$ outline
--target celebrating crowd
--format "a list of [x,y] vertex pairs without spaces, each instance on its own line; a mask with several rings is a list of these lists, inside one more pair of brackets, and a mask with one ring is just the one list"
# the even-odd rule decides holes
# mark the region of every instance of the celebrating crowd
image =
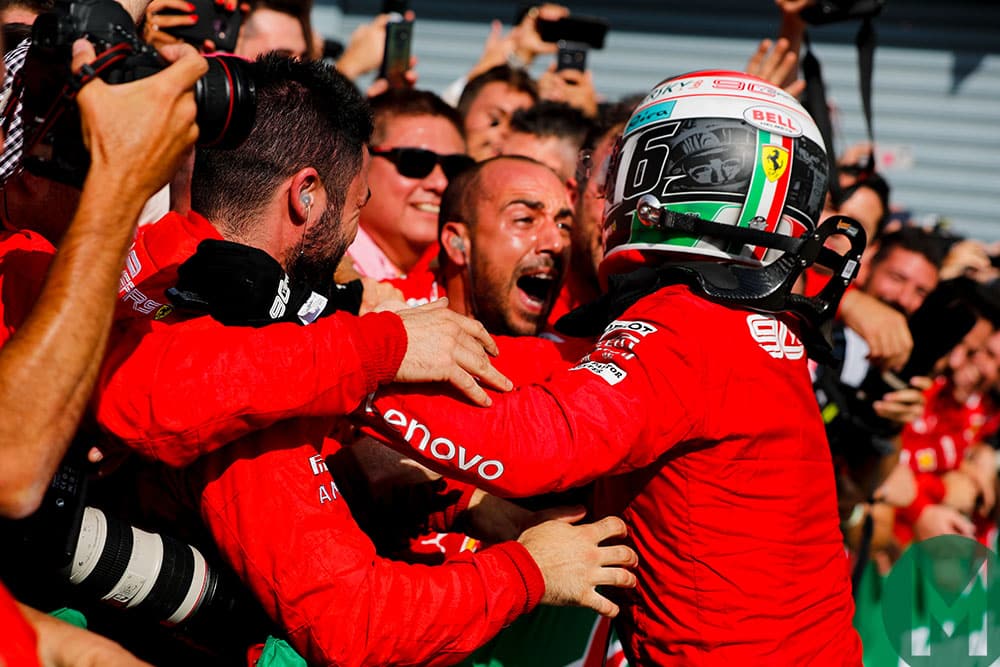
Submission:
[[[995,549],[1000,402],[1000,249],[908,218],[864,143],[836,155],[826,119],[807,112],[798,59],[810,0],[776,0],[779,37],[763,40],[742,71],[665,72],[649,91],[609,101],[544,33],[573,15],[561,5],[531,6],[508,32],[496,23],[479,59],[441,95],[421,88],[414,68],[359,89],[354,81],[381,67],[392,25],[415,19],[404,7],[361,25],[334,58],[303,0],[189,3],[182,0],[5,0],[0,265],[0,535],[0,665],[723,665],[879,665],[896,641],[880,624],[880,587],[912,545],[953,534]],[[537,80],[527,67],[556,56]],[[214,14],[210,37],[192,30]]]

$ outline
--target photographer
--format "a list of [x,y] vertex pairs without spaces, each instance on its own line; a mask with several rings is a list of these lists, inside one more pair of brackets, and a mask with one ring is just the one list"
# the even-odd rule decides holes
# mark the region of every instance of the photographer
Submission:
[[[112,87],[97,79],[85,84],[78,95],[83,139],[91,154],[91,165],[78,207],[57,251],[37,234],[28,231],[6,232],[0,240],[0,284],[3,321],[0,355],[0,515],[21,518],[35,510],[76,429],[94,381],[110,325],[120,268],[143,203],[168,180],[197,135],[192,85],[205,72],[205,63],[189,46],[171,48],[163,55],[174,64],[155,76],[126,85]],[[3,600],[5,638],[0,656],[7,664],[84,665],[137,665],[141,663],[114,643],[22,606],[20,611],[32,629],[18,633],[24,622],[12,618],[11,606]],[[77,72],[96,57],[92,46],[82,39],[74,44],[72,69]],[[165,113],[148,114],[149,103]],[[37,637],[37,656],[28,656]],[[29,644],[18,644],[17,637],[26,639]]]

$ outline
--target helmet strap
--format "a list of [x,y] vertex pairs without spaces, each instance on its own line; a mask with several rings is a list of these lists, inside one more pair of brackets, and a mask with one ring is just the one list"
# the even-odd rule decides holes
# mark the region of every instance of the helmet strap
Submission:
[[[866,242],[865,231],[858,222],[845,216],[832,216],[813,232],[800,238],[706,221],[697,217],[660,209],[662,215],[655,224],[679,233],[702,235],[783,250],[784,254],[776,261],[764,267],[705,261],[669,264],[659,267],[644,267],[628,274],[610,276],[608,292],[597,300],[566,315],[555,326],[560,332],[580,336],[598,335],[606,326],[642,297],[672,284],[686,284],[702,297],[722,305],[776,315],[796,325],[811,357],[821,361],[830,358],[829,324],[845,290],[856,275]],[[791,290],[804,270],[815,263],[830,269],[833,275],[822,290],[814,296],[794,295]],[[823,246],[829,237],[841,234],[851,242],[851,249],[842,256]]]

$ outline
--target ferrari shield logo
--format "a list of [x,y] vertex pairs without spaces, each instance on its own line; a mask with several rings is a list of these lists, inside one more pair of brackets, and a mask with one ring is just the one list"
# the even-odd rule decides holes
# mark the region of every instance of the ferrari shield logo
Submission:
[[788,150],[780,146],[774,145],[763,145],[761,154],[764,172],[769,182],[774,182],[780,179],[785,173],[787,169],[789,160],[789,154]]

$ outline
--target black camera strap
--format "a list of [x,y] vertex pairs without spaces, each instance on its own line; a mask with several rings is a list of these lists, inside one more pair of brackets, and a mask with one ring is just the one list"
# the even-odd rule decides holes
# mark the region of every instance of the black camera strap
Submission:
[[[806,51],[802,63],[803,75],[806,83],[805,98],[805,106],[817,124],[827,148],[827,155],[830,168],[830,191],[834,204],[837,208],[847,198],[847,194],[840,184],[832,125],[820,63],[813,51],[808,32],[803,35]],[[867,163],[862,169],[861,181],[875,172],[874,140],[872,116],[872,82],[876,37],[872,16],[865,16],[855,38],[855,42],[858,54],[859,82],[862,105],[870,147]]]
[[[131,48],[128,44],[120,43],[99,54],[91,63],[83,65],[78,73],[72,73],[46,113],[42,124],[31,137],[25,137],[25,147],[22,155],[29,156],[37,144],[48,134],[59,119],[75,105],[76,98],[82,88],[110,67],[124,59],[131,53]],[[14,78],[11,100],[16,99],[15,95],[19,97],[24,90],[23,70]],[[6,116],[3,121],[5,129],[10,120]],[[16,108],[17,104],[8,104],[7,110]]]

